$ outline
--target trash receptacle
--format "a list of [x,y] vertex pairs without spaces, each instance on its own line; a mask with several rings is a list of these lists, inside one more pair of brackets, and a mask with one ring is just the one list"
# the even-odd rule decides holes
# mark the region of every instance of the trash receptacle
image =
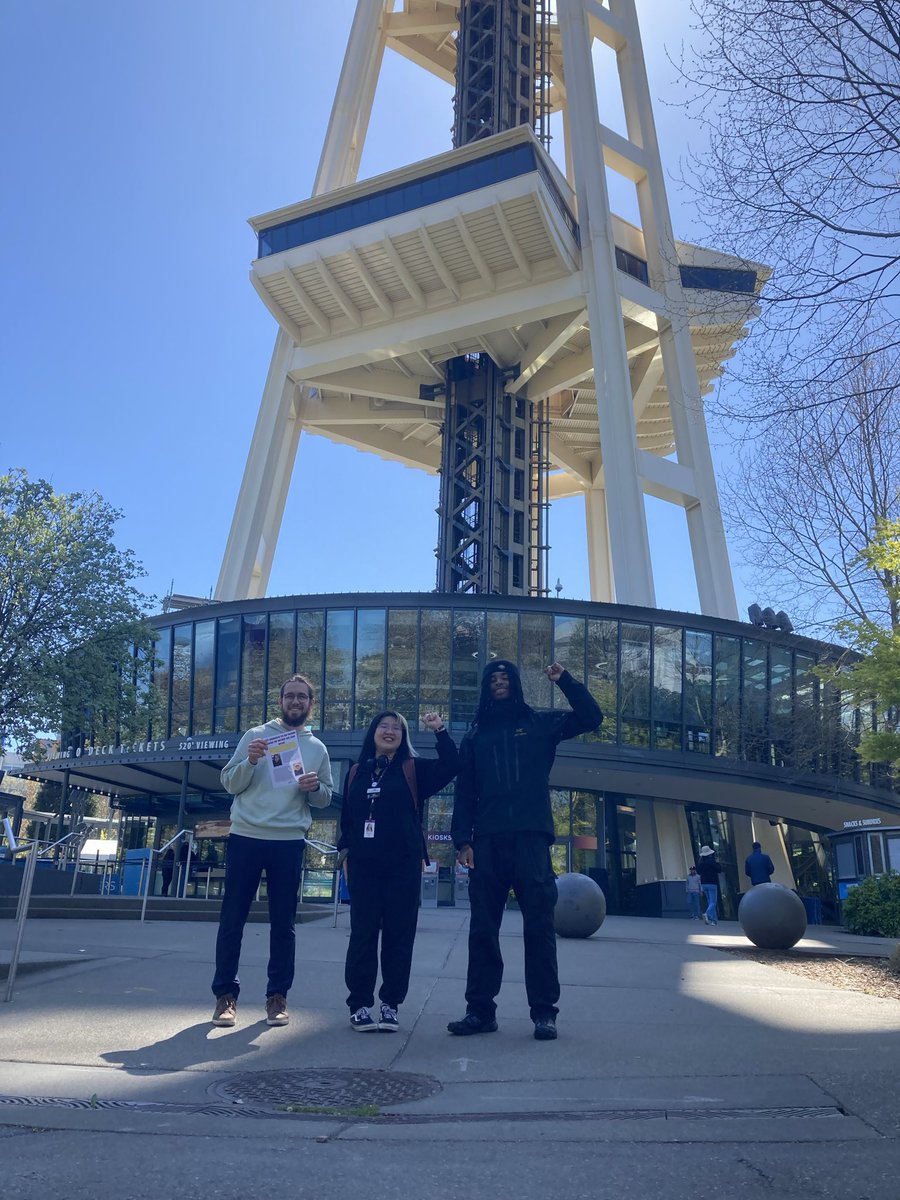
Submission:
[[801,897],[805,909],[808,924],[815,925],[822,923],[822,903],[820,899],[816,897]]

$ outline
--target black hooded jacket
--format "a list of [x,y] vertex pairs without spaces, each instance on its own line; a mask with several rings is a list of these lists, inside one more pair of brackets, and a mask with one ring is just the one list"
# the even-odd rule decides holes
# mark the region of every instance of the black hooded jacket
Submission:
[[[598,727],[603,713],[586,687],[564,671],[557,684],[571,706],[570,711],[535,711],[525,703],[518,671],[512,664],[495,662],[485,673],[476,719],[462,741],[451,831],[457,850],[482,835],[526,831],[543,832],[551,844],[555,837],[549,791],[549,777],[558,743]],[[496,702],[490,696],[490,670],[506,669],[510,682],[510,699]]]

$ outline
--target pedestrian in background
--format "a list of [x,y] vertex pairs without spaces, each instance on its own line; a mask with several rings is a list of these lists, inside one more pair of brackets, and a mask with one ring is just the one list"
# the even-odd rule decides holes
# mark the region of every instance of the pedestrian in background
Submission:
[[707,924],[714,926],[718,923],[717,903],[718,899],[720,866],[717,861],[714,850],[709,845],[703,845],[700,849],[697,867],[700,879],[702,891],[707,902],[707,907],[702,917]]
[[775,869],[774,864],[769,855],[763,853],[759,842],[755,841],[752,845],[752,851],[745,861],[745,873],[753,886],[771,881],[771,877]]
[[695,865],[691,865],[686,880],[686,893],[692,920],[700,920],[701,881],[700,876]]

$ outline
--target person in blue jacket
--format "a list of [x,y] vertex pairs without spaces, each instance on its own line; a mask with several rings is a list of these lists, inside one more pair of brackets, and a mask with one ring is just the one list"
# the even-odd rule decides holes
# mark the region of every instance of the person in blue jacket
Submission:
[[546,668],[545,675],[558,686],[571,707],[537,712],[525,702],[518,670],[511,662],[496,659],[484,671],[479,704],[473,724],[462,743],[451,830],[460,865],[470,868],[470,925],[465,1017],[448,1024],[448,1031],[457,1037],[496,1031],[496,998],[501,986],[503,970],[499,933],[508,893],[512,887],[522,913],[526,990],[536,1040],[555,1040],[559,989],[554,918],[557,890],[549,849],[555,838],[548,780],[559,742],[599,727],[603,714],[589,691],[557,662]]
[[752,852],[745,860],[745,874],[754,886],[760,884],[770,882],[775,869],[774,864],[769,855],[762,852],[761,843],[757,841],[752,843]]

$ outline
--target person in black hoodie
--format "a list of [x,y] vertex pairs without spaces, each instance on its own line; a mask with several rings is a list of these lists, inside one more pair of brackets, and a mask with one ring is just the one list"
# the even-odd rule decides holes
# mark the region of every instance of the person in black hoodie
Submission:
[[[406,719],[394,710],[379,713],[369,725],[358,762],[350,769],[341,815],[341,833],[338,849],[345,858],[350,899],[351,933],[344,967],[351,1027],[359,1031],[396,1031],[399,1027],[397,1012],[407,993],[417,921],[423,861],[428,862],[422,827],[423,802],[455,778],[458,765],[458,750],[438,713],[426,713],[422,722],[436,734],[437,759],[421,759],[411,745]],[[380,935],[381,949],[380,1015],[373,1018]]]
[[557,662],[546,668],[547,677],[558,686],[572,707],[569,711],[535,711],[525,703],[518,670],[510,661],[496,660],[485,669],[476,717],[460,748],[460,764],[451,829],[460,864],[471,869],[469,892],[471,907],[465,1017],[447,1024],[449,1033],[460,1036],[497,1031],[496,1002],[504,971],[498,936],[509,889],[513,889],[522,913],[526,988],[536,1040],[555,1040],[559,989],[554,918],[557,890],[549,849],[555,838],[548,778],[559,742],[599,727],[603,714],[588,690]]

